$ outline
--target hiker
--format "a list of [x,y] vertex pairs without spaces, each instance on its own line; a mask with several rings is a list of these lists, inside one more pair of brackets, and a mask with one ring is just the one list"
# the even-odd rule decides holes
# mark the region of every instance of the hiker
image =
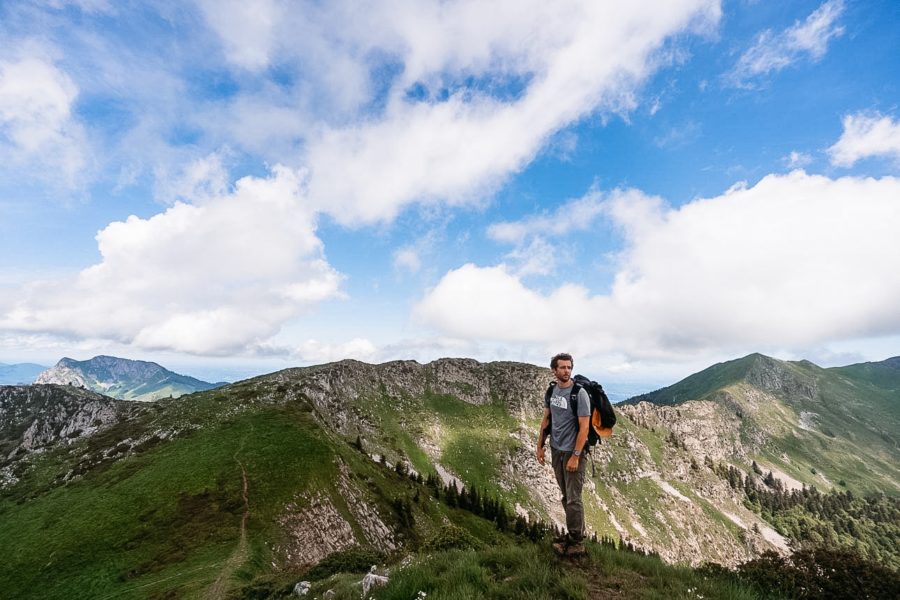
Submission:
[[[588,436],[590,411],[590,396],[583,387],[578,386],[577,398],[572,394],[574,383],[572,378],[574,361],[570,354],[561,353],[552,357],[550,365],[556,379],[545,396],[544,413],[537,442],[536,457],[541,465],[545,464],[545,452],[546,428],[550,425],[551,462],[561,494],[566,517],[567,534],[552,545],[559,555],[576,556],[585,553],[583,542],[585,528],[582,495],[586,461],[582,455]],[[577,419],[571,404],[577,401]]]

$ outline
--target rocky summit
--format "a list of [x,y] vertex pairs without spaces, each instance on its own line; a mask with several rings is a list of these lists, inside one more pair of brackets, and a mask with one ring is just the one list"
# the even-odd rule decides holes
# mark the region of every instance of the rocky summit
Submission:
[[[486,543],[512,518],[521,534],[565,521],[551,470],[533,456],[545,388],[552,378],[549,369],[521,363],[442,359],[425,365],[406,360],[374,365],[349,360],[315,367],[290,369],[179,398],[146,403],[116,401],[85,389],[54,385],[0,387],[0,533],[10,557],[0,568],[0,585],[16,597],[29,597],[29,581],[43,580],[42,597],[65,597],[74,586],[101,596],[154,587],[155,594],[207,596],[267,585],[363,551],[394,558],[452,543]],[[598,538],[659,555],[668,563],[737,565],[771,551],[784,556],[818,538],[848,546],[896,569],[900,562],[896,549],[877,540],[896,538],[900,489],[896,361],[830,369],[754,355],[712,367],[670,387],[619,405],[614,435],[592,450],[584,499],[588,530]],[[467,512],[489,510],[494,515],[487,531]],[[52,574],[42,569],[52,559]]]
[[178,397],[182,395],[214,388],[222,384],[213,384],[167,370],[157,363],[119,358],[110,356],[97,356],[84,362],[65,357],[53,367],[39,374],[34,383],[67,385],[88,389],[117,399],[143,401],[155,400],[166,397]]

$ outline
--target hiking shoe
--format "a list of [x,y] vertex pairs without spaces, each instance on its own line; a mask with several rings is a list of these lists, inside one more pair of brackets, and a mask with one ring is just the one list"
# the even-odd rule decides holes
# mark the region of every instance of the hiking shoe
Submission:
[[573,543],[568,544],[565,550],[565,556],[569,557],[582,556],[586,554],[586,550],[584,544],[581,542]]
[[551,544],[554,550],[558,555],[570,557],[586,555],[586,551],[583,542],[575,542],[569,539],[568,539]]

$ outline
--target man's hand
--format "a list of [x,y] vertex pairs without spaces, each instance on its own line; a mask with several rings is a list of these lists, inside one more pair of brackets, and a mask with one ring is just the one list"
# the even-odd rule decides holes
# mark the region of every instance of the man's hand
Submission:
[[577,471],[579,464],[579,456],[572,454],[567,462],[566,467],[566,471],[572,472]]
[[540,465],[545,465],[545,449],[543,445],[538,445],[536,451],[536,457]]

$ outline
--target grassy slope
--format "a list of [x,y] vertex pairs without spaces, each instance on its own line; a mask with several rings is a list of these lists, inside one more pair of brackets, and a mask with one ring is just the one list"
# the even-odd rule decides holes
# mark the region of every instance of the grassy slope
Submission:
[[[747,379],[751,372],[762,364],[767,364],[789,382],[814,383],[815,396],[811,398],[801,394],[779,394],[780,404],[755,406],[756,418],[749,426],[762,427],[773,440],[756,458],[769,463],[802,482],[824,488],[843,482],[856,491],[900,490],[900,471],[897,466],[900,432],[900,369],[891,361],[831,369],[823,369],[807,361],[793,362],[778,361],[758,354],[753,354],[743,358],[715,365],[666,388],[635,398],[631,402],[646,400],[663,405],[672,405],[689,400],[717,399],[720,391],[725,391],[740,404],[749,389]],[[798,428],[803,413],[814,423],[810,431]]]
[[[140,597],[174,588],[199,593],[212,580],[237,543],[242,510],[240,461],[248,471],[252,510],[249,526],[258,563],[265,548],[260,541],[273,539],[275,517],[296,493],[309,489],[324,489],[334,495],[338,455],[363,474],[376,469],[344,443],[329,438],[301,403],[290,407],[268,406],[220,419],[211,419],[208,427],[148,447],[124,459],[95,467],[79,479],[54,488],[54,479],[99,440],[84,440],[72,454],[62,451],[43,457],[21,483],[0,498],[0,533],[9,559],[0,563],[0,588],[11,597],[102,597],[116,593],[125,597]],[[183,421],[187,416],[203,421],[211,415],[228,412],[235,399],[211,393],[192,396],[192,407],[163,412],[156,420]],[[124,434],[138,435],[154,416],[148,412],[142,423],[127,423],[127,430],[109,436],[110,442]]]
[[[262,379],[190,396],[189,401],[161,402],[148,408],[141,421],[124,424],[116,430],[78,443],[88,455],[125,437],[137,438],[146,427],[183,429],[186,423],[203,423],[205,428],[142,449],[128,458],[89,470],[82,479],[54,488],[53,479],[80,461],[80,452],[44,456],[18,487],[0,498],[0,534],[12,559],[0,565],[0,588],[13,597],[150,597],[171,592],[199,597],[236,547],[242,509],[239,461],[248,469],[251,496],[250,559],[233,584],[250,584],[270,574],[270,542],[280,534],[273,523],[286,502],[305,489],[326,489],[340,510],[342,504],[333,487],[336,476],[335,456],[341,458],[367,487],[381,514],[390,517],[393,498],[413,496],[412,484],[377,466],[346,442],[319,428],[307,405],[297,401],[288,407],[260,404],[239,414],[234,407],[256,403],[262,387],[270,394],[275,386]],[[375,418],[384,433],[377,445],[395,456],[407,456],[422,474],[432,471],[431,460],[416,444],[423,427],[438,426],[444,463],[468,483],[499,493],[509,505],[523,496],[523,490],[497,490],[498,459],[516,442],[507,435],[518,426],[499,403],[473,407],[450,396],[428,395],[396,407],[386,397],[358,400],[358,406]],[[412,545],[425,541],[446,519],[458,523],[489,545],[500,544],[480,520],[439,505],[414,506],[417,533],[410,533]],[[530,573],[535,557],[546,560],[550,549],[522,551],[520,568]],[[645,597],[663,597],[667,578],[678,577],[675,570],[648,586]],[[645,567],[633,566],[620,573],[625,581]],[[474,559],[452,556],[446,560],[475,561],[494,560],[479,554]],[[484,597],[504,597],[496,585],[492,593],[481,587]],[[661,451],[662,437],[652,436],[651,450]],[[639,496],[660,495],[654,485]],[[644,517],[653,514],[649,507],[638,511]],[[430,583],[436,595],[441,585]],[[651,519],[644,527],[657,529]]]
[[[392,569],[390,580],[384,588],[374,588],[369,597],[375,600],[407,600],[423,597],[429,600],[518,599],[544,600],[550,598],[564,600],[627,598],[651,600],[709,599],[749,600],[763,598],[748,586],[686,568],[668,566],[657,558],[616,549],[606,545],[588,542],[588,556],[578,559],[560,559],[555,557],[547,542],[534,544],[507,537],[494,540],[493,545],[470,549],[453,549],[417,555],[411,562]],[[331,589],[334,600],[359,599],[361,575],[340,574],[315,583],[309,595],[319,597]]]
[[719,390],[745,378],[755,360],[763,355],[752,354],[741,359],[716,364],[702,371],[692,375],[671,386],[627,400],[625,404],[643,401],[648,401],[660,405],[671,405],[690,400],[704,399]]
[[[377,452],[386,452],[392,462],[399,457],[407,458],[422,475],[436,472],[432,459],[421,449],[417,440],[432,435],[424,430],[430,428],[438,434],[437,445],[441,452],[441,464],[459,477],[464,484],[483,489],[494,489],[502,458],[514,449],[516,442],[509,437],[509,433],[516,430],[518,425],[501,403],[496,401],[480,406],[469,404],[449,395],[427,393],[423,399],[411,399],[398,405],[385,396],[373,399],[358,399],[355,404],[359,411],[375,419],[383,433],[380,438],[372,441]],[[525,490],[498,490],[500,497],[511,504],[528,499]]]
[[[239,459],[249,474],[252,513],[250,521],[251,556],[231,585],[237,598],[263,581],[274,581],[283,589],[299,578],[298,574],[270,572],[269,543],[280,534],[273,524],[283,505],[303,489],[331,489],[335,474],[334,458],[339,455],[358,476],[368,480],[383,514],[391,514],[386,504],[396,496],[411,497],[415,484],[374,463],[342,440],[332,438],[317,426],[311,414],[300,405],[264,406],[215,421],[210,426],[167,442],[156,443],[127,458],[98,466],[64,487],[53,487],[56,471],[101,445],[98,440],[84,440],[76,452],[45,456],[23,482],[0,500],[0,538],[4,539],[7,560],[0,564],[0,587],[8,598],[105,598],[202,597],[236,546],[242,508]],[[725,594],[689,570],[663,566],[657,559],[622,554],[594,545],[591,559],[573,567],[555,563],[547,544],[535,546],[496,532],[490,522],[431,500],[415,505],[416,546],[434,535],[440,523],[451,521],[477,539],[480,551],[455,550],[419,556],[389,587],[378,591],[375,597],[404,598],[411,587],[428,590],[431,598],[505,598],[591,597],[591,589],[620,589],[640,581],[638,597],[654,598],[703,584],[710,589],[706,597],[753,598],[750,593]],[[225,394],[193,395],[191,408],[146,412],[141,423],[129,423],[115,435],[136,435],[152,421],[171,425],[190,416],[226,414],[234,399]],[[502,418],[495,408],[459,406],[454,399],[435,397],[427,401],[449,420],[471,418],[470,408]],[[358,597],[359,588],[348,584],[346,597]],[[341,576],[329,584],[340,588]],[[345,583],[360,576],[343,575]]]

